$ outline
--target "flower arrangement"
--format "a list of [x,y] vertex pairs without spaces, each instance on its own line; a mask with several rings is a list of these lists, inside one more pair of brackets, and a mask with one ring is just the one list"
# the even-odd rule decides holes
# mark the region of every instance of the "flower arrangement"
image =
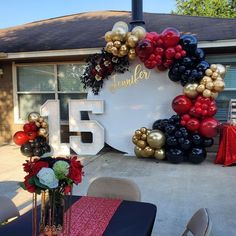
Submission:
[[41,191],[50,190],[55,190],[62,194],[67,194],[71,193],[73,183],[74,184],[79,184],[82,180],[83,171],[82,170],[83,167],[80,162],[77,158],[77,156],[70,157],[57,157],[55,158],[51,157],[39,158],[37,157],[28,161],[27,159],[23,166],[24,170],[27,174],[24,179],[24,182],[21,182],[20,185],[22,188],[32,193],[40,194]]

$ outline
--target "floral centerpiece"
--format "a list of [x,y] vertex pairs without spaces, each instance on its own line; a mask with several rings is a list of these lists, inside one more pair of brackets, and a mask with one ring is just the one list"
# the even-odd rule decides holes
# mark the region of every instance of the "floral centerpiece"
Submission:
[[48,157],[42,158],[36,157],[26,161],[23,165],[24,170],[27,174],[24,179],[24,182],[19,183],[21,187],[33,194],[33,235],[37,235],[37,195],[41,193],[41,212],[40,225],[39,230],[42,235],[56,235],[63,231],[63,226],[65,206],[65,195],[69,195],[72,191],[73,184],[79,184],[82,180],[83,171],[82,170],[83,167],[80,162],[77,158],[77,156],[70,157],[58,157],[54,158],[52,157]]

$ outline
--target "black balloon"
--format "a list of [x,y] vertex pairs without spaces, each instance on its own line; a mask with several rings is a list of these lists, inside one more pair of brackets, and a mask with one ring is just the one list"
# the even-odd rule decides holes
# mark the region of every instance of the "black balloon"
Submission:
[[206,147],[211,147],[214,143],[214,139],[212,138],[204,138],[203,141],[203,146]]
[[184,154],[182,150],[175,148],[170,148],[172,149],[168,149],[166,153],[167,160],[172,163],[177,164],[183,162],[184,158]]
[[25,156],[30,157],[34,156],[33,151],[33,149],[30,143],[31,142],[26,142],[28,143],[23,144],[20,149],[22,154]]
[[202,162],[206,159],[206,152],[205,148],[195,147],[196,148],[192,148],[189,153],[188,156],[188,160],[193,163],[196,164],[198,164]]
[[168,124],[167,126],[166,124],[165,131],[167,134],[171,134],[175,131],[176,127],[173,125]]
[[196,69],[199,71],[203,71],[207,70],[210,66],[208,62],[204,61],[202,61],[197,65]]
[[201,136],[198,134],[193,134],[192,137],[193,144],[197,146],[201,145],[203,140]]
[[46,144],[42,147],[42,148],[45,154],[46,153],[51,152],[51,148],[50,145]]
[[41,147],[37,147],[33,149],[33,152],[34,156],[38,156],[39,157],[43,155],[44,153],[43,149]]
[[180,45],[182,46],[184,50],[191,54],[194,54],[197,48],[197,38],[192,35],[182,35],[180,39]]
[[192,144],[190,140],[189,139],[185,139],[183,143],[180,144],[182,145],[180,145],[182,149],[187,150],[189,150],[192,146]]

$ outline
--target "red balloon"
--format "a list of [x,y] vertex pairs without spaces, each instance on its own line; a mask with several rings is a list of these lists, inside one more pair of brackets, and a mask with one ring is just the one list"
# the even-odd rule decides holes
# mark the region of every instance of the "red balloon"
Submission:
[[191,131],[193,132],[198,130],[200,125],[199,120],[196,119],[196,118],[192,118],[188,120],[186,124],[186,128]]
[[27,133],[26,133],[23,131],[19,131],[15,133],[13,137],[13,139],[14,143],[21,146],[22,145],[29,141],[29,137],[28,137]]
[[203,136],[209,138],[215,137],[217,135],[219,123],[216,119],[212,118],[207,118],[203,120],[202,121],[200,124],[199,133]]
[[180,36],[180,32],[174,28],[166,28],[161,34],[163,37],[163,42],[165,47],[173,47],[177,46],[178,42],[179,44]]
[[136,48],[136,53],[139,57],[144,58],[145,58],[149,57],[151,53],[152,53],[154,49],[153,45],[149,40],[145,39],[144,39],[140,41],[139,42]]
[[24,124],[23,129],[25,133],[26,131],[26,133],[31,131],[31,124],[29,123],[25,123],[27,124]]
[[178,114],[181,114],[188,113],[188,112],[191,108],[192,107],[192,103],[190,99],[186,96],[184,95],[180,95],[176,97],[175,97],[173,101],[172,102],[172,107],[174,111]]
[[34,132],[28,132],[27,135],[29,139],[29,140],[33,140],[38,136],[37,132],[33,131]]

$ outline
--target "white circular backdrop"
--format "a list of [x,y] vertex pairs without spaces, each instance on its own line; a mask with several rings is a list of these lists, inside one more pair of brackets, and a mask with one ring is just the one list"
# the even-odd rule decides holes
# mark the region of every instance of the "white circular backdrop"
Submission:
[[[151,70],[147,69],[138,59],[134,62],[131,62],[129,69],[130,70],[123,74],[118,73],[109,77],[109,80],[105,80],[103,87],[98,95],[94,95],[90,90],[88,94],[88,99],[95,100],[99,99],[104,100],[104,114],[89,114],[90,119],[98,121],[105,129],[105,142],[109,145],[118,150],[126,153],[129,155],[134,155],[134,145],[132,142],[132,136],[135,130],[143,127],[152,128],[152,123],[158,119],[170,118],[174,113],[171,107],[171,103],[175,96],[182,94],[182,86],[171,81],[168,77],[168,71],[162,72],[157,72],[155,69]],[[129,86],[125,87],[121,83],[128,79],[130,79],[130,83]],[[114,84],[119,82],[119,88],[114,89]],[[135,66],[137,71],[140,72],[135,75]],[[148,74],[149,74],[148,78],[142,78]]]

